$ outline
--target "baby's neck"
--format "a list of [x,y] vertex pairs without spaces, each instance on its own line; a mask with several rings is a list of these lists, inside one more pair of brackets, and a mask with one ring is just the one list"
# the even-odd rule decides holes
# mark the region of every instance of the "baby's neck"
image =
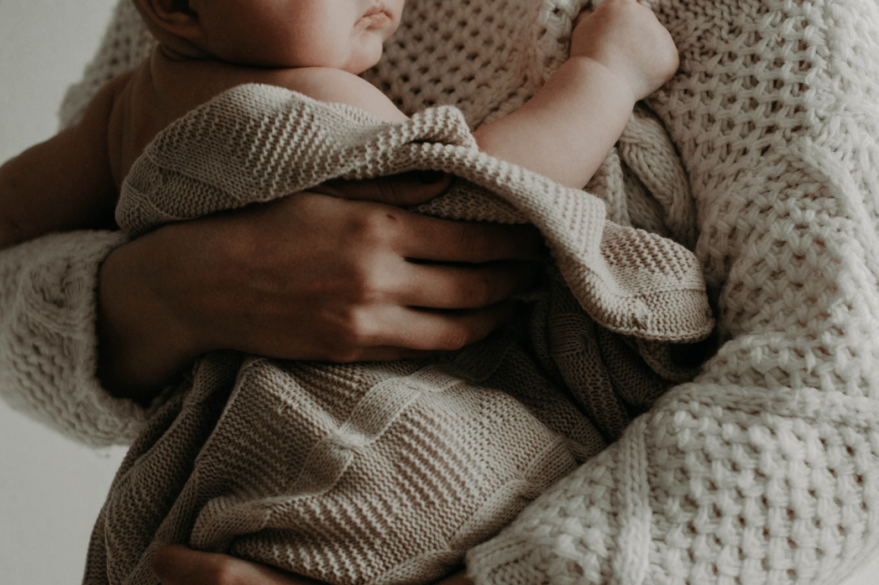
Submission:
[[171,62],[183,62],[197,60],[215,60],[220,61],[217,57],[189,43],[168,43],[160,42],[156,49],[164,58]]

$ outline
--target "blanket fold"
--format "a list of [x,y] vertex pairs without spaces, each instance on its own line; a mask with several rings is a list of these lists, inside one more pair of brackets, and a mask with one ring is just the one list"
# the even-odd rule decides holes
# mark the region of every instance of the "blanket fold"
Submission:
[[[694,372],[671,361],[669,341],[699,341],[714,327],[694,255],[672,240],[605,220],[605,203],[586,192],[564,188],[544,178],[479,152],[457,108],[431,108],[400,124],[388,124],[352,107],[317,102],[299,94],[270,86],[245,85],[224,93],[162,131],[130,170],[117,209],[117,222],[133,236],[160,225],[294,193],[335,178],[368,178],[419,169],[439,169],[459,177],[447,194],[419,210],[458,219],[533,223],[543,232],[555,261],[548,272],[548,286],[528,328],[541,331],[530,341],[523,323],[445,359],[387,364],[330,365],[217,355],[199,362],[184,398],[170,402],[132,449],[113,486],[94,535],[86,582],[151,583],[150,553],[159,543],[184,542],[201,549],[228,552],[333,583],[426,583],[448,573],[471,548],[501,530],[530,501],[620,434],[634,409],[645,408],[673,382],[691,378]],[[653,342],[640,348],[630,340],[610,341],[624,332]],[[558,385],[542,373],[547,366],[558,374]]]
[[[663,360],[651,360],[652,383],[627,384],[633,348],[658,343],[613,334],[590,321],[561,278],[549,280],[554,291],[538,302],[523,345],[520,331],[508,331],[442,363],[412,364],[399,377],[427,368],[492,389],[502,388],[528,411],[516,413],[524,427],[549,429],[546,446],[561,435],[574,462],[615,442],[551,486],[499,535],[468,552],[468,574],[477,583],[619,583],[623,585],[706,583],[837,584],[879,549],[877,505],[879,457],[874,404],[879,393],[879,315],[876,231],[879,226],[879,111],[879,15],[872,0],[646,0],[672,34],[681,53],[681,72],[649,101],[653,114],[640,110],[587,189],[604,200],[606,217],[621,225],[645,227],[694,247],[717,309],[720,350],[692,377],[663,373]],[[388,45],[384,62],[366,76],[411,113],[430,105],[456,105],[472,127],[519,107],[564,57],[565,39],[579,2],[412,1],[400,34]],[[196,369],[191,392],[179,395],[137,445],[118,476],[90,547],[88,582],[105,582],[106,557],[135,565],[143,555],[123,555],[125,545],[150,549],[142,529],[185,543],[191,534],[164,521],[175,497],[151,500],[145,486],[163,460],[150,454],[150,446],[167,434],[192,432],[202,444],[219,423],[240,362],[213,355],[230,377],[212,380],[226,389],[212,393],[199,389],[211,367]],[[348,369],[324,370],[312,364],[282,364],[320,381],[322,391],[360,396]],[[579,354],[599,359],[602,367],[579,377],[565,365]],[[333,562],[311,556],[301,560],[319,579],[331,574]],[[568,319],[573,335],[551,335],[545,323]],[[318,423],[334,429],[348,419],[321,414]],[[651,410],[625,431],[636,403]],[[240,475],[214,478],[222,496]],[[124,508],[125,488],[147,505]],[[193,527],[201,501],[192,509],[176,508]],[[201,413],[201,425],[176,418],[181,413]],[[350,505],[358,529],[369,515]],[[191,467],[181,459],[181,483],[190,477]],[[229,425],[231,436],[247,436],[239,423]],[[539,406],[560,395],[559,408]],[[471,436],[492,437],[492,433],[477,427]],[[256,360],[245,371],[259,371]]]
[[[662,341],[691,342],[706,338],[713,325],[698,261],[690,251],[671,240],[644,231],[607,222],[604,203],[594,195],[561,186],[541,176],[479,152],[462,115],[456,108],[440,107],[419,112],[406,122],[390,124],[349,106],[321,103],[302,95],[271,86],[247,85],[232,89],[182,118],[158,135],[126,177],[117,211],[117,222],[124,231],[136,236],[167,221],[179,221],[303,191],[335,178],[362,179],[424,169],[442,170],[461,178],[453,190],[420,210],[456,219],[529,222],[539,228],[566,282],[591,318],[614,332]],[[491,213],[498,208],[509,207],[501,214]]]

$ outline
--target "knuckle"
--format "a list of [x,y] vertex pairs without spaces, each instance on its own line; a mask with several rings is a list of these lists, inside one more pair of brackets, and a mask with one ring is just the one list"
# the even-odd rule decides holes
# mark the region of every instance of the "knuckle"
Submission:
[[390,238],[394,231],[394,225],[396,222],[396,218],[394,214],[385,209],[374,209],[365,210],[354,219],[350,228],[350,237],[360,245],[369,246],[377,246],[385,244]]
[[379,270],[370,270],[371,263],[360,267],[354,271],[346,283],[347,295],[348,301],[352,306],[357,307],[370,304],[381,297],[383,288]]
[[473,278],[464,289],[462,295],[466,308],[477,308],[485,306],[491,302],[492,292],[492,287],[488,277]]
[[206,580],[214,585],[235,585],[239,581],[236,579],[235,568],[230,559],[223,557],[217,557],[210,562],[204,569],[202,574]]
[[355,309],[345,313],[339,321],[335,337],[337,341],[331,351],[333,361],[344,362],[356,361],[361,354],[363,349],[368,346],[372,337],[372,329],[371,320],[368,316],[366,311]]
[[458,350],[466,346],[469,342],[470,337],[469,332],[463,325],[458,324],[445,331],[441,339],[438,349],[445,351],[453,351]]

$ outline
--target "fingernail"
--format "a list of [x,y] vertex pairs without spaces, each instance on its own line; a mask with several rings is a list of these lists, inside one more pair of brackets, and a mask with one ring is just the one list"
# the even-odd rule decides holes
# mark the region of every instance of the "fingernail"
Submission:
[[442,171],[432,170],[419,170],[417,174],[419,181],[423,184],[434,184],[438,183],[443,180],[445,175]]

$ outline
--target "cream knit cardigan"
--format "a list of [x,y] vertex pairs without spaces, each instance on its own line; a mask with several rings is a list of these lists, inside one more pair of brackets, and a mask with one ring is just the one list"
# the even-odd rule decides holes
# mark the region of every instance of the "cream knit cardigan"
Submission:
[[[876,222],[879,187],[874,168],[879,160],[879,16],[872,0],[725,2],[663,0],[651,3],[681,49],[681,72],[649,102],[668,131],[689,178],[697,213],[695,222],[662,191],[669,174],[633,154],[640,137],[627,133],[590,190],[603,192],[611,219],[650,227],[659,224],[683,242],[699,228],[696,251],[718,302],[722,346],[693,382],[672,389],[619,440],[545,493],[499,536],[469,552],[468,570],[477,583],[837,583],[877,550],[877,391],[879,387],[879,314]],[[13,403],[69,433],[94,444],[130,438],[140,427],[144,412],[106,397],[94,379],[93,290],[96,264],[121,238],[112,234],[77,234],[43,239],[0,254],[0,387]],[[494,114],[475,91],[511,69],[491,55],[528,52],[525,95],[542,79],[538,71],[552,61],[539,42],[530,47],[510,42],[519,7],[500,2],[456,3],[411,6],[409,24],[387,55],[399,74],[375,78],[411,112],[424,103],[457,103],[474,124]],[[109,75],[136,62],[148,44],[124,5],[98,60],[68,101],[67,120]],[[561,38],[576,8],[545,9],[538,40]],[[617,187],[639,183],[613,161],[623,158],[654,197],[612,197]],[[486,37],[486,23],[501,23],[507,32]],[[518,96],[516,84],[501,97]]]

